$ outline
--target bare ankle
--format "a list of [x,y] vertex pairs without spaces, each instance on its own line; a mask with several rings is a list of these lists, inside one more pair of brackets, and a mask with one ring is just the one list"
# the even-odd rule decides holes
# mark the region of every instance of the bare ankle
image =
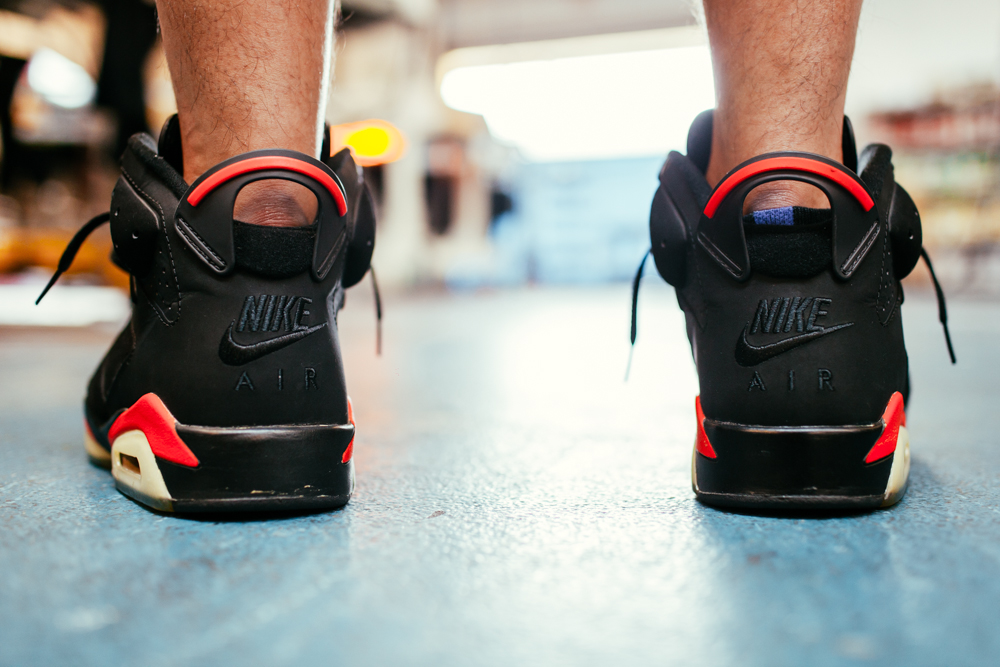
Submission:
[[247,223],[268,226],[308,226],[314,221],[317,213],[317,203],[314,195],[303,187],[292,183],[271,180],[252,183],[245,187],[237,198],[233,214],[234,219]]
[[[714,188],[728,172],[747,160],[764,153],[793,150],[815,153],[840,161],[842,157],[840,127],[828,128],[822,133],[799,136],[771,136],[761,130],[762,123],[734,123],[732,128],[719,123],[713,134],[713,142],[706,177]],[[766,183],[750,191],[744,203],[744,213],[788,206],[798,206],[812,208],[829,208],[829,202],[825,195],[815,187],[802,182],[785,180]]]
[[815,187],[803,183],[791,181],[776,181],[759,186],[749,193],[744,203],[744,213],[784,207],[795,206],[820,209],[829,207],[829,203],[825,195]]

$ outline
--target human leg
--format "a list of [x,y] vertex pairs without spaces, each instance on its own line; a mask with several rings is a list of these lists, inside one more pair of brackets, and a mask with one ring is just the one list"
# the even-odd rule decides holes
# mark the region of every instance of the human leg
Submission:
[[[184,177],[189,183],[216,164],[241,153],[264,148],[284,148],[319,157],[331,69],[335,0],[288,1],[184,0],[158,0],[157,5],[164,46],[177,102],[184,158]],[[276,225],[309,224],[315,214],[315,198],[298,187],[275,180],[249,185],[237,202],[236,217],[242,221]]]
[[[763,153],[787,150],[810,151],[842,162],[841,144],[845,98],[862,0],[703,0],[712,54],[718,102],[715,111],[711,158],[706,176],[713,187],[729,170],[748,159]],[[751,210],[793,205],[826,207],[826,199],[818,190],[806,185],[783,181],[763,185],[752,193],[747,203]]]

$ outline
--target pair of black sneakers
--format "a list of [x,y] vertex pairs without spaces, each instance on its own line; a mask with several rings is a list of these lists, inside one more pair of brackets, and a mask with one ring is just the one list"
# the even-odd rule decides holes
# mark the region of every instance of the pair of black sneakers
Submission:
[[[332,156],[327,142],[320,160],[287,150],[255,151],[224,161],[190,184],[184,183],[177,117],[165,124],[158,145],[144,133],[130,139],[108,214],[88,222],[67,248],[53,283],[92,229],[110,220],[115,262],[130,273],[133,316],[93,375],[85,402],[86,451],[93,462],[109,467],[119,490],[151,508],[181,512],[333,508],[347,503],[354,488],[352,452],[355,431],[336,332],[344,289],[358,283],[369,269],[375,234],[374,208],[361,171],[346,149]],[[677,289],[699,373],[702,394],[696,401],[695,492],[706,503],[737,506],[870,508],[891,504],[903,495],[910,464],[903,406],[909,389],[899,307],[903,297],[899,284],[921,254],[920,222],[912,201],[894,181],[889,149],[878,145],[865,150],[859,170],[849,125],[845,124],[845,165],[807,153],[766,154],[737,167],[712,191],[704,177],[711,137],[710,112],[693,125],[687,156],[672,152],[663,169],[651,212],[652,253],[662,276]],[[285,179],[312,190],[320,206],[314,225],[304,228],[259,227],[233,220],[233,205],[243,186],[260,179]],[[753,187],[778,178],[805,181],[821,189],[832,203],[829,212],[794,208],[743,216],[743,200]]]

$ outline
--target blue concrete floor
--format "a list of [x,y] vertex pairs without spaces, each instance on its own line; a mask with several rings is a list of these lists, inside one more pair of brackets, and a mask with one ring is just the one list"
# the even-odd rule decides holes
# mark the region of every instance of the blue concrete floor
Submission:
[[822,665],[985,665],[1000,662],[1000,449],[997,444],[1000,307],[994,303],[955,300],[951,309],[959,366],[949,367],[933,303],[914,294],[904,308],[915,389],[909,414],[914,456],[912,483],[905,499],[896,509],[842,518],[754,517],[700,507],[689,490],[695,377],[672,293],[651,279],[642,297],[640,337],[629,384],[621,382],[627,353],[627,287],[399,297],[387,303],[383,358],[375,359],[373,320],[363,285],[341,318],[348,376],[359,426],[356,497],[344,511],[241,521],[200,520],[153,514],[116,492],[107,473],[86,463],[81,442],[80,401],[86,378],[111,338],[108,332],[0,332],[0,665]]

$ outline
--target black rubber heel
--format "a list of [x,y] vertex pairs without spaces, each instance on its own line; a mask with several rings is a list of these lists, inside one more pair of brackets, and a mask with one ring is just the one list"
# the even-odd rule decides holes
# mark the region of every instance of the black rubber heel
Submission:
[[858,510],[877,508],[887,504],[887,489],[895,453],[871,464],[864,462],[885,428],[883,421],[868,425],[824,427],[758,427],[720,422],[704,419],[704,430],[716,455],[714,459],[699,452],[695,453],[693,487],[700,501],[716,506],[781,510],[835,509]]
[[304,510],[336,508],[345,505],[350,499],[354,485],[353,459],[346,452],[353,442],[354,428],[353,424],[246,428],[219,428],[192,426],[177,424],[177,433],[198,459],[199,466],[191,468],[157,458],[157,464],[172,498],[174,512],[210,512]]

